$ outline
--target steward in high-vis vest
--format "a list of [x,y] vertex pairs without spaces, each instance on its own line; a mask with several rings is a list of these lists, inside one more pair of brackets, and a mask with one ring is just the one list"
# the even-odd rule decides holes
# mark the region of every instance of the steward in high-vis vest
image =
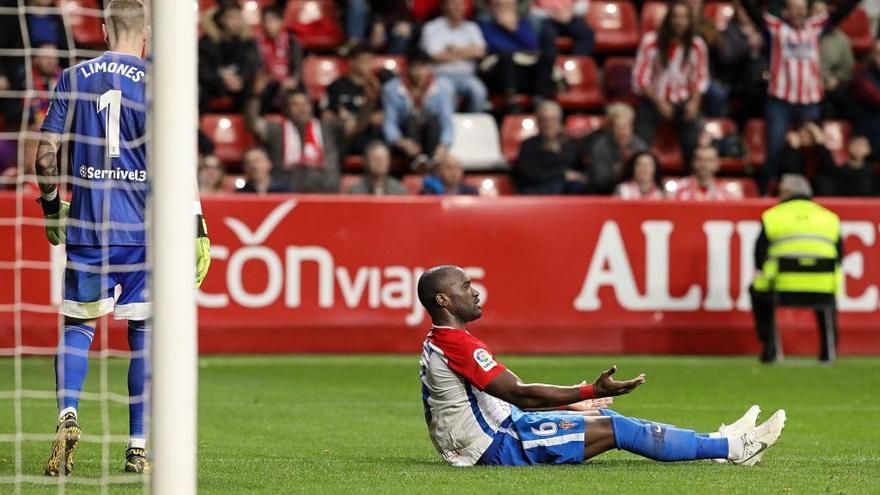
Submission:
[[779,185],[780,203],[762,213],[763,229],[756,243],[754,254],[756,273],[750,292],[756,329],[763,346],[761,362],[773,362],[782,359],[782,350],[775,322],[775,306],[814,307],[820,333],[821,349],[819,359],[824,362],[833,362],[836,358],[837,336],[837,315],[835,297],[840,287],[840,268],[843,250],[839,216],[811,200],[812,191],[808,182],[802,175],[784,174]]

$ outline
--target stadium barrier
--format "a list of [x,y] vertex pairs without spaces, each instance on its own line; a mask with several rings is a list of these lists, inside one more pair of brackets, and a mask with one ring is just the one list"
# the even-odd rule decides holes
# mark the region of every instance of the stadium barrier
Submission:
[[[753,245],[760,230],[759,215],[772,201],[752,200],[735,203],[627,202],[604,198],[420,198],[383,198],[278,196],[264,197],[237,195],[202,200],[211,235],[213,258],[210,272],[198,295],[202,353],[347,352],[417,352],[429,323],[419,305],[414,287],[423,268],[445,263],[466,266],[484,302],[484,317],[472,326],[498,353],[649,353],[732,354],[757,352],[747,290],[753,271]],[[21,309],[22,345],[55,346],[64,248],[50,248],[43,235],[39,207],[29,198],[24,198],[20,243],[15,241],[16,195],[3,193],[0,202],[0,280],[0,348],[14,345],[12,308]],[[830,199],[819,201],[840,214],[845,238],[844,290],[839,299],[841,329],[840,342],[842,354],[880,354],[880,239],[880,201]],[[780,309],[778,316],[787,354],[813,354],[819,346],[812,313],[804,310]],[[111,345],[125,347],[124,331],[112,332]],[[17,300],[13,265],[21,270],[21,294]]]

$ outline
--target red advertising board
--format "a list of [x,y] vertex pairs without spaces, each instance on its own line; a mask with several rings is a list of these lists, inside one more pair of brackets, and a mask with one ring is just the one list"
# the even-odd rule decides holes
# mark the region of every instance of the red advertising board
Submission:
[[[743,353],[756,351],[747,288],[753,272],[752,249],[760,228],[760,212],[773,203],[759,200],[732,203],[626,202],[604,198],[380,198],[277,196],[224,196],[202,200],[211,235],[213,259],[210,273],[199,292],[200,350],[207,352],[416,352],[430,323],[417,302],[415,284],[424,268],[440,264],[457,264],[467,269],[484,299],[484,316],[470,327],[500,353]],[[57,334],[52,295],[59,288],[63,251],[50,252],[39,225],[39,208],[28,199],[22,201],[23,217],[16,223],[16,196],[0,196],[0,348],[15,343],[13,308],[20,310],[23,345],[53,345]],[[877,241],[880,201],[822,200],[842,217],[845,240],[845,290],[839,299],[841,329],[840,344],[843,354],[880,354],[880,245]],[[782,309],[778,314],[787,353],[814,353],[818,346],[813,315],[806,310]]]

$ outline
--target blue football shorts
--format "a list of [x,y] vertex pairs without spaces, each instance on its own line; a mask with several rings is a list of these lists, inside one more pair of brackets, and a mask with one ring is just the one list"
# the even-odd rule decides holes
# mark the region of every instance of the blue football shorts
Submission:
[[146,320],[151,314],[151,305],[147,297],[146,246],[116,246],[102,247],[67,245],[66,249],[67,261],[64,276],[63,298],[60,311],[62,315],[80,319],[93,319],[114,312],[114,318],[139,321]]
[[494,436],[493,442],[478,461],[477,465],[498,465],[513,466],[543,464],[581,463],[584,459],[585,435],[585,419],[582,415],[567,414],[561,411],[535,412],[526,412],[512,406],[512,414],[501,425]]

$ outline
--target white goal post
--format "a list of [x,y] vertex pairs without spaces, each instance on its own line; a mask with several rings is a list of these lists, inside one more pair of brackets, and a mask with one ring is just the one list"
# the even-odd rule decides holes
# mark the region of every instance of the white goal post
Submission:
[[194,284],[195,264],[195,225],[193,207],[197,157],[197,2],[192,0],[153,0],[151,9],[153,86],[151,108],[153,190],[151,208],[152,239],[151,246],[153,273],[151,292],[154,308],[152,348],[152,447],[155,462],[150,491],[155,494],[192,494],[196,493],[197,377],[197,321]]

